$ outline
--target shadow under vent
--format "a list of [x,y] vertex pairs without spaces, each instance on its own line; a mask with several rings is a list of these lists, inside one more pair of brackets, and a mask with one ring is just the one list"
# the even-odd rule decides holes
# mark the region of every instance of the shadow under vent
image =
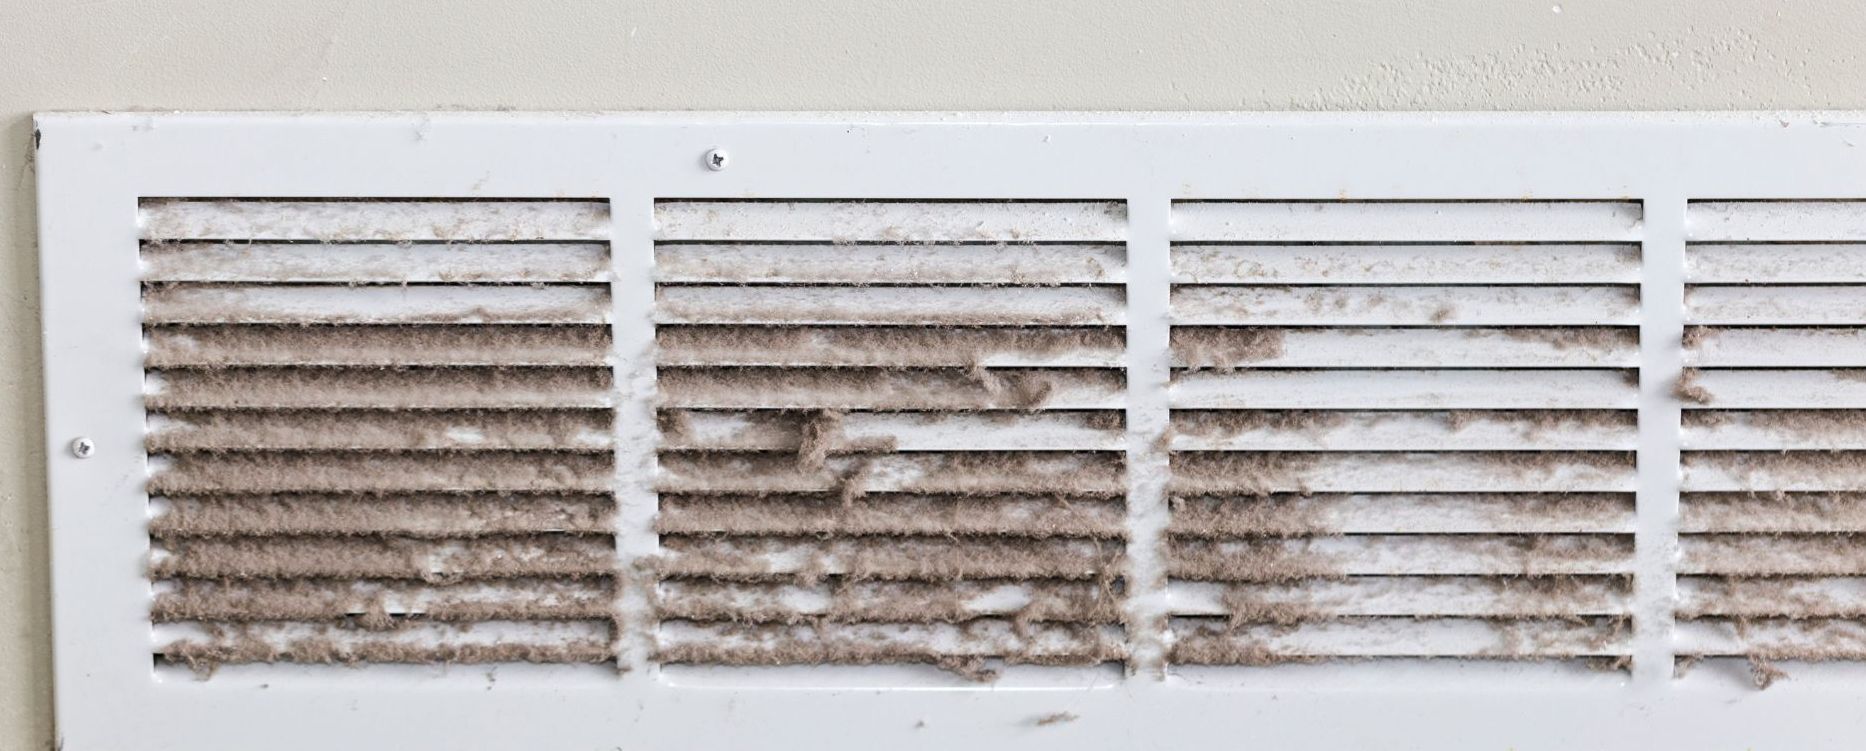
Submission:
[[1124,547],[1123,338],[1125,213],[1122,204],[1094,202],[663,201],[656,205],[657,329],[661,427],[659,656],[664,662],[727,665],[930,663],[980,678],[1005,663],[1098,664],[1124,658],[1118,568]]
[[159,658],[204,669],[226,662],[608,662],[614,658],[613,424],[607,204],[596,202],[547,201],[145,200],[142,205],[146,372],[155,620]]
[[1639,205],[1597,202],[1180,202],[1173,207],[1171,523],[1167,531],[1174,663],[1264,664],[1350,658],[1627,659],[1633,545],[1638,347]]
[[1756,679],[1765,685],[1774,675],[1773,660],[1866,659],[1866,477],[1866,202],[1708,201],[1689,205],[1685,350],[1684,413],[1677,652],[1682,660],[1726,656],[1750,658]]

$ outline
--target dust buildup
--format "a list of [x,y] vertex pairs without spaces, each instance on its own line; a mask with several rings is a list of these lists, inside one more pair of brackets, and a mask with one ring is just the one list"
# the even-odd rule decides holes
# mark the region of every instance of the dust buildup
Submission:
[[1084,400],[1111,401],[1121,397],[1126,380],[1120,371],[1100,369],[1055,369],[966,367],[930,370],[868,368],[800,369],[778,368],[663,368],[659,374],[662,398],[667,406],[696,408],[882,410],[1026,410],[1049,406],[1074,406],[1051,402]]
[[259,622],[271,621],[342,622],[367,618],[381,624],[385,618],[398,625],[412,618],[443,622],[605,620],[613,617],[615,590],[608,579],[557,580],[520,578],[502,581],[436,585],[400,581],[262,580],[179,580],[156,594],[150,616],[157,623],[194,621]]
[[561,532],[607,534],[613,527],[614,502],[609,496],[448,495],[374,496],[334,495],[284,495],[249,497],[179,497],[166,499],[167,509],[150,520],[150,533],[154,538],[272,536],[357,536],[392,535],[421,538],[462,538],[530,533]]
[[1701,405],[1711,404],[1714,398],[1710,391],[1698,383],[1701,371],[1691,368],[1687,368],[1682,371],[1675,385],[1673,391],[1674,396],[1684,401]]
[[842,439],[842,413],[837,410],[817,410],[803,422],[798,443],[798,462],[801,468],[813,470],[822,469],[829,453]]
[[1684,493],[1680,505],[1682,529],[1689,532],[1778,534],[1783,533],[1841,533],[1866,532],[1866,492],[1807,492],[1762,494],[1736,492],[1732,493]]
[[1059,360],[1078,359],[1117,363],[1125,349],[1124,331],[1110,327],[1056,328],[1026,327],[951,328],[893,327],[685,326],[659,326],[656,335],[661,365],[867,366],[902,368],[927,367],[965,367],[980,363],[1045,363]]
[[424,540],[397,538],[265,537],[245,538],[185,538],[162,541],[150,569],[157,578],[223,579],[227,580],[329,578],[358,579],[405,579],[447,584],[474,579],[556,576],[574,578],[613,575],[615,568],[614,543],[608,536],[528,535],[457,540]]
[[694,624],[706,637],[661,645],[657,656],[662,662],[764,666],[827,664],[860,665],[895,663],[930,664],[973,680],[988,681],[998,677],[990,663],[1009,665],[1086,666],[1124,660],[1127,652],[1117,634],[1102,626],[1069,624],[1015,625],[1002,620],[981,619],[922,634],[915,626],[819,624]]
[[1098,581],[986,580],[956,582],[862,581],[830,576],[826,581],[809,584],[684,579],[664,581],[661,615],[666,618],[743,623],[960,623],[991,617],[1010,618],[1013,623],[1065,622],[1115,624],[1122,620],[1120,593]]
[[[1105,304],[1081,304],[1008,321],[1003,313],[859,310],[843,303],[814,311],[801,302],[766,311],[786,320],[881,321],[896,325],[666,325],[655,332],[661,417],[658,613],[662,661],[739,665],[927,663],[977,679],[990,679],[1000,664],[1093,664],[1122,658],[1119,621],[1126,529],[1124,450],[1053,450],[1059,436],[1124,429],[1126,331],[1103,324]],[[693,264],[733,269],[732,245],[724,243],[713,257],[697,244],[682,249]],[[669,302],[698,300],[680,286],[663,283],[656,293]],[[1027,294],[1025,280],[1014,279],[992,296]],[[1119,436],[1085,439],[1082,448],[1103,449]],[[1118,304],[1118,286],[1091,290]],[[792,288],[842,290],[868,285],[841,284]],[[995,252],[1016,255],[1027,247],[1009,243]],[[716,312],[693,309],[691,318],[717,320]],[[1024,434],[1035,450],[1017,449]]]
[[1176,365],[1193,370],[1215,369],[1226,370],[1274,359],[1284,355],[1284,329],[1231,327],[1174,327],[1170,335],[1171,348]]
[[166,465],[154,471],[146,486],[152,495],[306,493],[491,492],[604,492],[610,490],[614,474],[612,455],[556,452],[483,452],[424,455],[400,453],[356,452],[254,452],[168,455]]
[[145,406],[153,410],[220,409],[517,409],[542,409],[609,406],[612,375],[608,368],[418,368],[390,369],[313,368],[226,368],[201,370],[160,370],[160,388],[145,397]]
[[1848,490],[1860,487],[1866,475],[1866,451],[1783,450],[1770,452],[1758,451],[1687,451],[1682,460],[1686,469],[1727,474],[1742,486],[1755,492],[1769,493],[1825,489]]
[[809,583],[831,574],[854,580],[951,581],[1010,579],[1101,579],[1121,568],[1124,547],[1118,543],[1078,539],[1010,540],[972,537],[942,538],[849,537],[845,538],[771,537],[744,538],[668,536],[663,539],[663,552],[657,567],[662,576],[733,581],[769,581],[793,577]]
[[1360,532],[1381,524],[1366,507],[1371,499],[1403,506],[1411,513],[1433,513],[1449,516],[1471,513],[1483,514],[1482,526],[1495,530],[1532,529],[1561,521],[1590,526],[1630,520],[1633,512],[1631,494],[1543,494],[1531,493],[1479,494],[1467,493],[1354,495],[1333,493],[1329,494],[1252,496],[1193,496],[1174,499],[1174,513],[1168,532],[1176,537],[1217,539],[1240,537],[1303,537],[1335,535],[1351,524]]
[[284,450],[367,450],[396,451],[485,450],[574,450],[592,452],[612,451],[613,415],[607,410],[573,410],[472,410],[460,411],[278,410],[191,411],[167,414],[153,425],[145,444],[150,452]]
[[235,626],[233,633],[211,641],[181,640],[157,647],[157,655],[166,661],[187,666],[206,679],[221,665],[251,663],[288,663],[355,666],[367,663],[486,664],[491,663],[600,663],[612,660],[615,655],[607,640],[543,643],[450,644],[446,643],[427,645],[398,642],[338,641],[333,638],[317,636],[278,641],[243,636]]
[[897,494],[873,494],[850,500],[823,495],[727,496],[664,495],[656,528],[662,534],[801,535],[934,535],[1000,535],[1024,538],[1079,537],[1118,539],[1125,537],[1125,506],[1115,499],[1008,495],[994,496],[944,496]]
[[1852,576],[1866,572],[1866,537],[1858,534],[1693,534],[1682,538],[1680,573],[1738,576]]
[[673,494],[759,495],[836,492],[857,497],[872,492],[893,492],[970,495],[1021,494],[1063,494],[1071,496],[1108,496],[1126,493],[1124,455],[1112,452],[909,452],[877,456],[828,457],[820,471],[801,468],[793,455],[769,453],[663,452],[660,459],[664,475],[661,492]]
[[1577,349],[1599,354],[1636,350],[1638,346],[1638,330],[1632,327],[1502,327],[1495,330],[1514,340],[1548,344],[1557,350],[1564,351]]
[[1172,457],[1173,478],[1169,487],[1173,493],[1182,495],[1227,494],[1264,496],[1274,493],[1315,493],[1315,479],[1326,476],[1322,470],[1342,465],[1357,457],[1377,457],[1382,461],[1415,465],[1421,469],[1452,466],[1478,476],[1501,473],[1530,482],[1546,481],[1563,472],[1584,472],[1608,475],[1632,471],[1634,464],[1631,452],[1587,451],[1476,451],[1421,453],[1377,452],[1179,452]]
[[148,368],[221,368],[251,366],[305,366],[310,365],[378,367],[437,366],[604,366],[611,340],[608,326],[530,325],[371,325],[367,326],[281,325],[211,325],[203,326],[156,326],[148,328]]
[[[611,662],[616,613],[613,372],[610,326],[595,323],[608,295],[597,285],[543,285],[507,290],[515,304],[470,305],[487,287],[423,285],[421,308],[388,315],[411,323],[362,323],[380,311],[291,311],[291,295],[317,288],[212,284],[145,284],[149,427],[153,619],[195,636],[160,647],[157,656],[207,672],[225,662],[365,663],[370,662]],[[469,627],[488,622],[524,635],[508,642],[478,644]],[[491,235],[508,233],[480,214],[494,203],[459,212],[457,219]],[[376,279],[397,276],[395,249],[384,245],[382,258],[361,273]],[[511,315],[565,320],[563,324],[481,324]],[[447,246],[450,259],[474,265],[475,245]],[[601,244],[578,256],[587,268],[601,269]],[[164,316],[211,323],[163,325]],[[216,252],[241,254],[239,243],[227,243]],[[388,301],[397,289],[372,285]],[[442,269],[443,283],[466,279]]]

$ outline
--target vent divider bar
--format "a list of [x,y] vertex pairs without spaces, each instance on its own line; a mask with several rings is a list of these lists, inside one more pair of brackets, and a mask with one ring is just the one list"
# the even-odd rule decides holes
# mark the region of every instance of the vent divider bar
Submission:
[[1128,408],[1126,416],[1127,459],[1127,632],[1130,650],[1129,669],[1134,676],[1161,678],[1164,672],[1169,601],[1163,552],[1165,530],[1171,518],[1166,496],[1169,465],[1166,434],[1170,426],[1169,386],[1171,374],[1170,317],[1171,263],[1170,243],[1172,204],[1167,198],[1130,197],[1127,206],[1128,228],[1127,232],[1126,343]]
[[657,670],[652,659],[657,622],[653,611],[656,577],[640,569],[659,555],[659,538],[654,525],[659,502],[654,483],[658,473],[657,448],[655,344],[654,217],[654,197],[632,192],[611,197],[611,279],[613,380],[615,412],[615,516],[618,563],[615,582],[617,594],[617,662],[626,679],[653,680]]
[[1672,681],[1674,666],[1672,638],[1676,589],[1681,443],[1681,403],[1674,393],[1683,375],[1683,352],[1686,199],[1680,194],[1646,198],[1644,205],[1640,299],[1640,378],[1638,475],[1636,497],[1633,681],[1636,687],[1659,691]]

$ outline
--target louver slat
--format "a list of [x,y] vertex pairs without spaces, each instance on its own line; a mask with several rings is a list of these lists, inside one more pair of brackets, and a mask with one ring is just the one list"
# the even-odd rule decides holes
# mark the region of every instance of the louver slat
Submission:
[[1866,660],[1858,575],[1866,574],[1866,547],[1859,538],[1866,525],[1856,491],[1866,490],[1866,423],[1859,418],[1865,408],[1866,309],[1862,307],[1866,205],[1849,201],[1697,201],[1688,205],[1686,363],[1691,367],[1678,391],[1685,404],[1676,649],[1682,660],[1727,656],[1751,659],[1761,684],[1774,675],[1773,660]]
[[574,201],[200,201],[161,199],[142,203],[148,433],[156,652],[161,660],[207,671],[222,663],[609,662],[614,661],[614,463],[606,204]]
[[1629,659],[1638,342],[1639,206],[1612,202],[1209,202],[1174,204],[1171,519],[1167,535],[1173,661],[1184,664],[1243,664],[1370,658]]
[[657,373],[661,412],[658,660],[675,664],[927,663],[982,678],[1003,664],[1092,664],[1126,659],[1118,607],[1125,542],[1124,338],[1125,212],[1120,203],[1078,202],[664,201],[657,203]]

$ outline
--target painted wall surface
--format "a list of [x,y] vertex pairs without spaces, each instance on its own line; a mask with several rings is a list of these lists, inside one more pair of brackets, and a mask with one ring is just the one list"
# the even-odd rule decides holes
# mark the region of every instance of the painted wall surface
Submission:
[[50,718],[42,416],[30,113],[74,109],[326,109],[1259,110],[1461,110],[1866,109],[1866,5],[1855,0],[1204,0],[1004,2],[628,0],[546,3],[483,0],[284,0],[112,2],[2,0],[0,31],[0,750],[49,748],[55,743]]

